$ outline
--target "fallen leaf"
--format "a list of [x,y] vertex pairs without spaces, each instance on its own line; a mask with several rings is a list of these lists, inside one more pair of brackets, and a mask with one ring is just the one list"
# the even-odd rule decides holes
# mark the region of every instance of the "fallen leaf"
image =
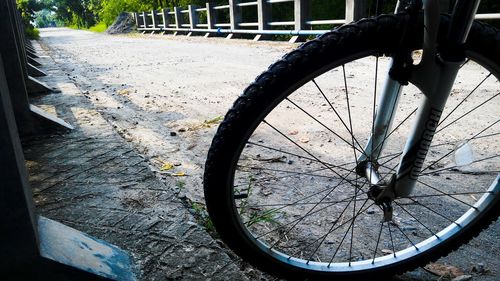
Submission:
[[225,118],[222,116],[218,116],[214,118],[209,120],[205,120],[204,122],[206,125],[217,124],[221,122]]
[[460,269],[454,266],[441,264],[437,263],[431,263],[424,267],[424,269],[438,276],[445,276],[453,278],[464,275],[464,272]]
[[382,249],[381,252],[385,254],[393,254],[394,252],[392,250],[386,249]]
[[481,275],[487,273],[489,270],[486,268],[484,263],[477,263],[472,266],[471,271],[473,272]]
[[289,135],[297,135],[298,133],[298,131],[297,130],[293,130],[289,132]]
[[459,276],[455,278],[454,278],[450,281],[467,281],[472,279],[472,276],[470,275],[462,275],[460,276]]
[[174,165],[171,163],[168,162],[164,163],[160,169],[160,171],[166,171],[172,169]]
[[307,143],[311,140],[307,137],[302,137],[298,140],[303,143]]
[[268,158],[262,158],[258,156],[257,157],[255,160],[260,161],[273,163],[276,162],[286,162],[286,157],[284,156],[279,156]]
[[118,93],[118,94],[122,95],[126,95],[130,93],[130,91],[125,89],[121,89],[123,90],[119,90]]
[[183,172],[177,172],[179,173],[175,173],[171,174],[171,176],[180,177],[186,176],[187,175]]

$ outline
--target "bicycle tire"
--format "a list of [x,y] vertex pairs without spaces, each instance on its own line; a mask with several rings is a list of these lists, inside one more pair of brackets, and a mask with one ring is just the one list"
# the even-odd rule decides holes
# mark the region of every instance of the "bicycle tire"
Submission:
[[[256,239],[243,224],[236,206],[234,192],[235,173],[242,151],[248,145],[247,141],[264,118],[269,114],[289,95],[312,79],[334,68],[367,55],[391,55],[399,41],[408,18],[404,13],[396,15],[384,15],[371,19],[365,19],[336,29],[302,45],[272,65],[251,84],[236,101],[225,117],[218,129],[209,151],[205,167],[204,188],[208,211],[217,231],[225,243],[241,257],[262,270],[289,279],[319,279],[336,278],[336,280],[361,280],[365,278],[378,279],[410,270],[446,255],[477,235],[499,216],[498,202],[499,198],[498,176],[491,186],[496,185],[490,193],[490,203],[469,223],[459,230],[434,246],[408,258],[368,269],[335,271],[330,270],[323,265],[309,268],[304,264],[298,265],[291,259],[280,259],[267,248]],[[474,22],[465,47],[468,56],[492,73],[498,79],[500,75],[500,33],[495,28],[479,22]],[[449,17],[443,15],[438,41],[442,42],[446,33]],[[418,50],[422,43],[422,34],[415,30],[415,39],[412,45]],[[388,233],[391,234],[390,223]],[[357,208],[355,204],[353,214]]]

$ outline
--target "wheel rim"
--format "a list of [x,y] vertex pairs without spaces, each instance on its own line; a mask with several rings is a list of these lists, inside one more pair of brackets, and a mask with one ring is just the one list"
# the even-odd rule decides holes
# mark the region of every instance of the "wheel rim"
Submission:
[[[305,269],[324,272],[362,271],[394,265],[422,254],[447,241],[476,220],[493,204],[499,189],[497,174],[500,166],[498,159],[499,108],[498,95],[498,72],[491,63],[484,66],[495,71],[495,75],[471,61],[462,68],[463,77],[475,73],[485,73],[479,81],[472,84],[462,82],[460,73],[454,88],[448,108],[443,114],[442,121],[422,173],[419,183],[421,191],[411,199],[397,200],[395,206],[398,210],[397,221],[373,226],[373,222],[381,218],[379,212],[364,194],[370,185],[354,174],[353,159],[362,152],[363,144],[370,132],[359,128],[353,122],[353,116],[359,117],[360,112],[370,112],[361,118],[361,124],[371,124],[379,82],[384,80],[379,71],[386,69],[378,57],[370,58],[375,64],[372,92],[361,91],[362,83],[349,86],[359,73],[349,74],[350,64],[342,65],[318,76],[303,86],[285,98],[260,123],[243,148],[234,173],[234,207],[242,230],[261,251],[286,264]],[[404,143],[405,125],[409,125],[415,110],[410,102],[401,104],[407,114],[398,114],[386,145],[390,148],[379,159],[380,169],[390,176]],[[445,184],[445,193],[435,186],[442,180],[463,183],[465,178],[472,178],[482,189],[451,188],[451,183]],[[463,126],[463,120],[472,120],[468,126],[476,129],[471,138],[469,131],[456,135],[456,126]],[[475,158],[465,167],[449,164],[453,155],[456,161],[468,162],[471,146]],[[479,112],[488,112],[491,116],[487,121],[470,119]],[[370,106],[354,109],[370,94],[372,101]],[[302,119],[303,125],[298,123],[304,116],[316,125],[313,129]],[[413,98],[418,95],[418,91],[409,89],[405,95]],[[322,102],[310,99],[314,89]],[[344,88],[328,83],[334,80],[344,84]],[[459,209],[443,216],[449,206]],[[426,209],[428,218],[420,218],[425,212],[416,208]],[[483,155],[485,147],[489,147],[489,155]],[[327,134],[331,139],[316,140]],[[469,107],[470,100],[480,107]],[[332,78],[336,72],[341,73],[340,78]],[[325,125],[332,119],[336,126]],[[335,131],[338,130],[353,131],[347,134]],[[427,222],[440,218],[440,223]],[[364,244],[372,251],[362,250]],[[292,109],[296,114],[283,113]],[[346,98],[342,102],[338,101],[344,94]],[[336,159],[323,156],[335,155]],[[454,178],[442,174],[451,173]],[[293,200],[298,193],[301,197]],[[472,143],[481,140],[482,144]]]

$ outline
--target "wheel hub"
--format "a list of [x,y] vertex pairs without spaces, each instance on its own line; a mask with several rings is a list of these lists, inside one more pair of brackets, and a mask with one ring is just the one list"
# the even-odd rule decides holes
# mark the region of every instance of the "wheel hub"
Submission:
[[395,198],[394,186],[395,180],[395,174],[392,175],[388,183],[382,178],[381,178],[377,168],[379,166],[377,162],[373,163],[368,161],[361,161],[356,168],[357,174],[364,177],[368,179],[371,184],[369,191],[367,193],[368,197],[381,207],[384,213],[383,220],[385,222],[391,221],[393,216],[393,211],[392,202]]

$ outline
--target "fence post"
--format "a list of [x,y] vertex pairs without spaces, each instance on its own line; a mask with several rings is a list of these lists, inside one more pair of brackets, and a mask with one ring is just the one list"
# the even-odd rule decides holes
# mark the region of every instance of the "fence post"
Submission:
[[[188,12],[190,24],[190,29],[192,30],[196,28],[197,28],[198,22],[198,18],[196,10],[197,7],[194,5],[188,5]],[[190,36],[194,34],[194,33],[195,32],[191,31],[186,35],[189,36]]]
[[155,30],[159,27],[158,25],[157,12],[156,10],[152,10],[151,12],[152,26],[153,29],[151,34],[154,34]]
[[[215,24],[217,21],[216,15],[216,11],[213,8],[213,4],[208,2],[206,3],[207,21],[207,29],[216,29]],[[208,32],[203,36],[206,38],[210,36],[211,34],[212,33]]]
[[[180,29],[182,27],[183,21],[181,10],[180,11],[179,7],[174,7],[174,11],[175,21],[176,29]],[[178,33],[178,31],[175,31],[173,35],[176,36]]]
[[346,23],[350,23],[350,22],[358,20],[364,17],[366,17],[367,9],[367,5],[366,0],[346,0],[346,16],[345,14]]
[[169,18],[169,14],[168,14],[170,10],[165,8],[163,9],[162,10],[162,18],[163,22],[164,34],[167,30],[168,27],[169,29],[169,22],[170,24]]
[[139,16],[137,12],[134,12],[133,15],[135,20],[136,28],[140,28],[139,21]]
[[148,19],[147,14],[146,12],[142,12],[143,23],[144,27],[143,34],[145,33],[148,28]]
[[[311,18],[310,17],[310,10],[311,12],[310,5],[311,1],[298,0],[294,0],[294,14],[295,30],[304,30],[307,28],[306,23],[307,19]],[[288,41],[291,43],[299,42],[303,42],[305,40],[305,36],[292,36],[292,38]]]
[[[239,28],[239,23],[241,23],[242,17],[241,7],[237,6],[240,2],[240,0],[229,0],[229,4],[230,24],[230,28],[231,30],[235,30]],[[225,38],[230,39],[234,37],[234,33],[231,33]]]
[[[257,0],[257,4],[258,24],[258,30],[269,30],[269,27],[268,22],[272,20],[271,4],[268,3],[267,0]],[[259,34],[255,36],[253,40],[256,41],[266,38],[270,36]]]

